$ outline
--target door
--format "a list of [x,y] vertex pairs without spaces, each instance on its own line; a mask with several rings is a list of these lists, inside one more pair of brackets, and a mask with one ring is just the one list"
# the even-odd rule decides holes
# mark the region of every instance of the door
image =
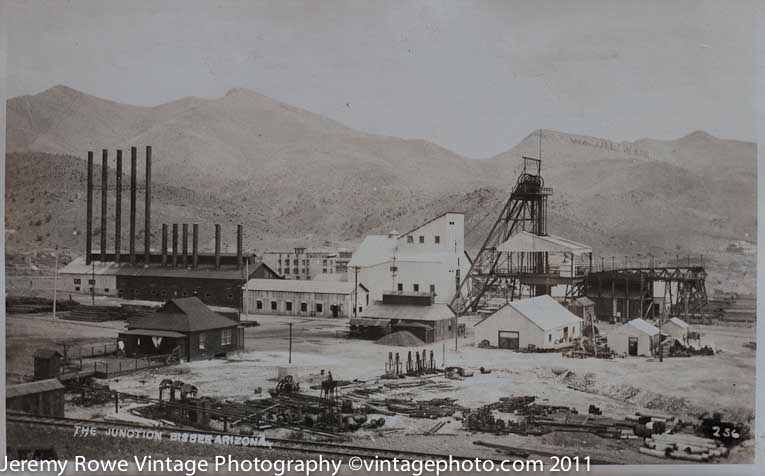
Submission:
[[498,348],[502,349],[519,350],[519,332],[515,331],[498,331]]
[[339,314],[339,307],[336,305],[332,305],[331,308],[332,317],[335,318],[337,318]]
[[631,356],[637,356],[638,354],[638,338],[636,337],[629,337],[628,340],[628,354]]

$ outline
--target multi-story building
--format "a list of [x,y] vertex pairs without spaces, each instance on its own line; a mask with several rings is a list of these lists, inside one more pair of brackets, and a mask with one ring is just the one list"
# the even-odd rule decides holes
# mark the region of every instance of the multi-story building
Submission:
[[297,247],[290,251],[266,251],[263,255],[263,262],[267,264],[271,269],[276,270],[277,274],[287,279],[304,280],[311,280],[320,275],[335,274],[337,270],[336,266],[338,258],[338,253],[333,251],[325,250],[310,250],[301,247]]
[[354,253],[347,270],[348,281],[353,282],[357,274],[358,282],[368,288],[372,302],[382,300],[384,292],[395,292],[429,293],[434,296],[434,303],[450,303],[461,281],[470,269],[470,261],[464,249],[464,214],[448,212],[404,234],[392,232],[387,235],[368,235]]

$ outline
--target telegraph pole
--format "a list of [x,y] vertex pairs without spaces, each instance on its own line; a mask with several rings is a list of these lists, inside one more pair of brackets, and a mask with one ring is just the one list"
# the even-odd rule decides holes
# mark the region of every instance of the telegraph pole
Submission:
[[289,354],[288,363],[292,364],[291,363],[292,343],[292,331],[293,323],[289,323]]
[[358,266],[354,266],[355,281],[354,294],[354,318],[358,317],[357,316],[358,306],[358,272],[359,268]]
[[56,245],[55,250],[54,278],[53,289],[53,319],[56,320],[56,314],[57,292],[57,287],[58,265],[58,245]]
[[95,266],[94,261],[91,261],[92,268],[91,285],[91,289],[92,303],[94,306],[95,302]]

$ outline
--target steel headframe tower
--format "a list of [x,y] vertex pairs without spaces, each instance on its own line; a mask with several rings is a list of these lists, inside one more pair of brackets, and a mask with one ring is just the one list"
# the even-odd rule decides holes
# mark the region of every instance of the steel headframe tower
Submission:
[[[552,193],[552,188],[545,187],[541,172],[541,160],[523,156],[523,170],[518,178],[514,188],[479,252],[473,260],[470,270],[461,282],[459,289],[452,300],[451,307],[459,314],[477,310],[480,300],[489,289],[499,287],[502,271],[510,267],[510,253],[497,252],[497,247],[503,243],[513,234],[522,230],[541,236],[547,234],[546,226],[547,216],[547,199]],[[544,273],[546,264],[546,255],[541,253],[525,253],[530,265],[532,262],[539,273]],[[536,286],[535,295],[543,294],[548,291],[544,286]]]

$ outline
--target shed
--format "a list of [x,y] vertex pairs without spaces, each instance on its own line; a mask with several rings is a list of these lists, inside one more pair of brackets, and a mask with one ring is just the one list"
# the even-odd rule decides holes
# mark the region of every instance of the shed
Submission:
[[53,378],[6,386],[6,408],[10,410],[15,410],[38,415],[64,417],[64,397],[65,387],[59,380]]
[[55,378],[59,375],[60,371],[62,354],[55,350],[49,349],[38,349],[34,354],[34,380],[42,380]]
[[674,338],[679,340],[684,343],[688,342],[687,341],[689,329],[689,324],[682,320],[674,316],[662,325],[662,332]]
[[607,337],[608,345],[616,354],[634,356],[652,356],[658,347],[660,340],[660,333],[658,328],[644,320],[639,318],[630,321],[618,327],[609,333]]
[[210,310],[198,297],[171,299],[154,313],[129,320],[127,331],[120,332],[119,336],[125,343],[125,351],[128,356],[143,355],[165,355],[177,351],[181,357],[189,361],[198,358],[208,358],[243,348],[243,329],[238,327],[238,323]]
[[439,303],[432,303],[432,296],[422,293],[414,293],[395,292],[383,294],[384,301],[376,301],[368,306],[364,312],[363,317],[367,319],[390,321],[390,331],[394,332],[404,330],[409,331],[425,343],[429,343],[448,338],[454,334],[452,329],[456,314],[447,304]]
[[550,349],[566,348],[572,345],[574,340],[581,337],[582,320],[548,295],[544,295],[511,302],[485,317],[475,324],[475,337],[477,345],[486,340],[490,345],[497,348],[518,350],[527,348]]

